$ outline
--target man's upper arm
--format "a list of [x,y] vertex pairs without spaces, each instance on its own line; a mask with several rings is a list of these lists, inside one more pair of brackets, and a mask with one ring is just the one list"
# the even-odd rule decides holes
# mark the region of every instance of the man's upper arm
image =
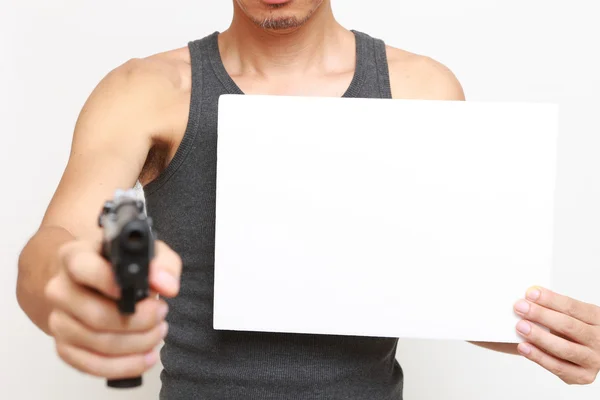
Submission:
[[83,107],[75,124],[70,155],[67,165],[42,221],[42,226],[59,226],[67,230],[74,236],[93,239],[98,238],[97,216],[105,200],[109,199],[117,188],[129,188],[134,186],[143,167],[154,137],[163,127],[158,111],[163,108],[161,103],[172,86],[171,82],[159,73],[156,68],[149,68],[147,60],[135,60],[129,61],[108,73],[92,92]]

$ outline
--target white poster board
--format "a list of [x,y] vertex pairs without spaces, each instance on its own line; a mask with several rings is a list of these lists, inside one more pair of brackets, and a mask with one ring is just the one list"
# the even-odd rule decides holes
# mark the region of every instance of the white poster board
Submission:
[[511,342],[521,341],[514,328],[518,320],[512,306],[533,285],[551,286],[555,183],[558,127],[558,106],[543,104],[225,95],[219,102],[214,314],[214,329],[232,330]]

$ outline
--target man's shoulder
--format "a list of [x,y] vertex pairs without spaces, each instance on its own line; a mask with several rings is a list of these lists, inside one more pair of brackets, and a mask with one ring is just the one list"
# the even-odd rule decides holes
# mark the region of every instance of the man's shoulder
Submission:
[[191,88],[191,71],[188,52],[186,57],[185,47],[149,55],[142,58],[131,58],[111,70],[100,83],[88,101],[95,107],[109,108],[116,118],[122,115],[122,110],[127,110],[130,116],[140,116],[143,121],[138,122],[137,130],[146,132],[156,140],[163,141],[170,141],[175,139],[171,136],[179,133],[185,127],[187,122]]
[[452,70],[440,62],[428,56],[414,53],[387,45],[386,49],[393,98],[434,100],[464,100],[464,94],[462,86]]
[[126,83],[130,89],[167,90],[185,91],[189,89],[191,82],[191,76],[189,55],[185,47],[168,50],[138,58],[131,58],[118,66],[108,73],[108,77],[121,82]]

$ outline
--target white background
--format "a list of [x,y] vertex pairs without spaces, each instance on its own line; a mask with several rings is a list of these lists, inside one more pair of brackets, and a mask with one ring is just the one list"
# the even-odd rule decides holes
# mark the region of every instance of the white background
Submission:
[[[146,376],[145,387],[134,392],[120,393],[106,391],[103,381],[85,377],[65,366],[55,355],[52,342],[33,326],[18,308],[14,295],[18,253],[39,222],[66,164],[73,127],[81,106],[94,86],[109,70],[132,57],[139,57],[181,46],[191,40],[227,27],[232,14],[231,1],[177,0],[170,1],[142,0],[87,2],[71,0],[0,0],[0,132],[2,140],[0,206],[0,397],[4,399],[80,399],[82,389],[88,400],[125,398],[135,400],[157,398],[159,366]],[[334,1],[335,16],[346,26],[385,39],[388,44],[433,57],[448,65],[462,82],[469,100],[557,102],[561,107],[557,207],[555,280],[559,291],[600,305],[600,134],[599,109],[600,77],[598,6],[594,0],[454,0],[383,0],[357,1]],[[588,387],[569,387],[539,367],[520,357],[498,354],[460,342],[401,340],[398,356],[406,374],[406,400],[479,399],[600,399],[600,382]]]

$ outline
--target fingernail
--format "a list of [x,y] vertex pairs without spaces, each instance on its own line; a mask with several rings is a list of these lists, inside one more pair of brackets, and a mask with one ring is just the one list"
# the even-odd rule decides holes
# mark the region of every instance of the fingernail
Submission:
[[165,338],[168,332],[168,324],[167,322],[163,322],[160,327],[161,333],[162,338]]
[[167,304],[162,304],[158,309],[157,318],[158,316],[158,322],[159,322],[163,321],[168,313],[168,311],[169,309]]
[[530,304],[525,301],[520,301],[516,303],[515,308],[515,309],[518,313],[525,314],[528,312],[529,312],[530,306],[528,305]]
[[525,343],[520,343],[517,348],[520,354],[526,355],[530,354],[531,350],[531,346]]
[[149,367],[153,366],[157,361],[158,359],[158,355],[156,351],[154,349],[153,351],[145,355],[145,357],[144,357],[146,365]]
[[175,288],[177,288],[179,284],[178,280],[166,271],[160,271],[158,274],[158,279],[161,283],[161,284]]
[[527,299],[534,301],[538,300],[541,294],[540,290],[537,289],[537,288],[533,288],[529,290],[528,290],[526,295]]
[[517,330],[521,333],[525,335],[527,335],[529,334],[531,330],[531,326],[528,322],[524,321],[520,321],[517,325]]

